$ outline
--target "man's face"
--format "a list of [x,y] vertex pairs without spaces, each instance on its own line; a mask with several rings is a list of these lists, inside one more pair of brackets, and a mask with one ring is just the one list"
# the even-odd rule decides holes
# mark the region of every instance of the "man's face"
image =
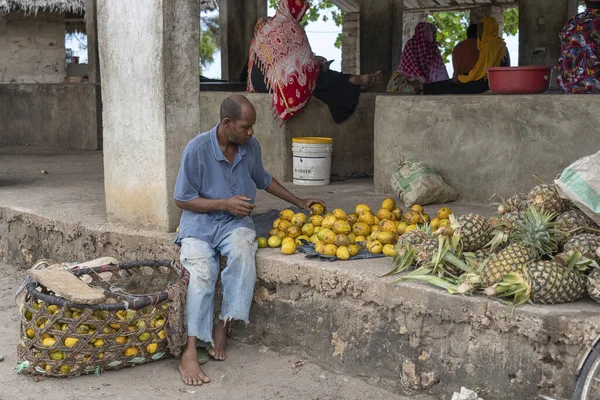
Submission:
[[242,117],[237,121],[226,120],[227,134],[229,142],[238,145],[244,145],[248,143],[253,135],[254,134],[253,127],[256,121],[256,113],[253,107],[245,104],[242,109]]

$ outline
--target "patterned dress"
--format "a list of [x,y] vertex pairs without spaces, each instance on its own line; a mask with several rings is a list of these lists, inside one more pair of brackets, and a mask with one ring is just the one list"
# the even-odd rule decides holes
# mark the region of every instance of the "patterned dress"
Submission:
[[587,93],[600,93],[600,10],[587,10],[571,19],[563,29],[560,35],[562,53],[558,65],[559,74],[558,83],[563,92],[576,94]]

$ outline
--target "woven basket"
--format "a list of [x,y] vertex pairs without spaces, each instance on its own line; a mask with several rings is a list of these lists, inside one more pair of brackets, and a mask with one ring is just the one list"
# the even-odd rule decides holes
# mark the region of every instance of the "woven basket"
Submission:
[[185,291],[189,280],[189,274],[180,264],[167,261],[142,261],[90,268],[75,267],[70,271],[92,286],[105,289],[106,303],[95,305],[75,304],[48,291],[35,282],[26,284],[27,295],[21,311],[21,342],[18,347],[18,357],[21,362],[19,370],[30,374],[58,377],[68,377],[137,365],[161,359],[170,355],[168,347],[169,319],[168,321],[170,293],[167,289],[177,285]]

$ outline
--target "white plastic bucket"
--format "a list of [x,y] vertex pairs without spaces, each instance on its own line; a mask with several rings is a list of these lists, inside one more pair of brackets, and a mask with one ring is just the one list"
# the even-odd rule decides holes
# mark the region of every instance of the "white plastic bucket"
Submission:
[[321,186],[330,184],[331,167],[332,138],[314,137],[301,137],[292,139],[293,167],[293,183],[297,185],[312,186]]

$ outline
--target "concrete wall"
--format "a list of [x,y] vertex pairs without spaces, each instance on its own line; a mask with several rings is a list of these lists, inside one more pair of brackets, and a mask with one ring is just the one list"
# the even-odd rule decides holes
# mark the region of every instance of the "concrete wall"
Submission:
[[100,106],[97,102],[97,94],[100,90],[99,85],[89,84],[0,84],[0,144],[23,145],[28,144],[82,150],[96,150],[99,146],[98,139],[99,123],[96,110]]
[[[282,125],[272,117],[272,96],[265,94],[244,93],[254,105],[257,111],[257,123],[255,127],[255,136],[261,144],[265,168],[277,179],[288,182],[292,180],[292,138],[306,136],[324,136],[333,138],[332,174],[346,178],[357,172],[373,173],[373,126],[375,106],[375,94],[362,94],[356,112],[340,126],[334,123],[327,106],[316,98],[312,98],[305,109]],[[209,130],[219,122],[219,104],[232,93],[218,92],[200,92],[200,133]],[[180,136],[181,141],[187,143],[194,135]]]
[[105,188],[107,213],[110,220],[135,226],[163,230],[175,230],[179,214],[172,197],[184,143],[178,137],[188,136],[197,130],[199,123],[199,64],[199,2],[192,0],[149,0],[128,2],[109,0],[98,3],[98,36],[102,87]]
[[360,73],[360,14],[356,12],[352,13],[343,13],[342,34],[342,72],[355,75]]
[[40,12],[36,15],[26,16],[22,13],[15,12],[0,18],[0,83],[62,83],[66,75],[65,32],[64,15],[60,14]]
[[[299,355],[328,369],[368,379],[370,383],[420,398],[447,399],[462,386],[479,389],[480,396],[487,400],[534,400],[539,394],[568,399],[575,383],[574,375],[579,361],[600,332],[600,313],[598,305],[590,300],[555,306],[523,306],[515,309],[480,296],[452,296],[442,290],[417,283],[393,283],[395,277],[379,278],[391,268],[389,259],[348,262],[326,262],[306,259],[303,255],[283,256],[278,249],[262,249],[257,254],[257,280],[249,325],[237,324],[232,332],[234,339],[263,345],[286,354],[297,351]],[[64,261],[89,260],[100,257],[112,256],[120,260],[177,259],[178,249],[172,242],[174,236],[120,228],[111,230],[106,225],[96,227],[50,219],[0,206],[0,260],[15,266],[25,267],[42,258]]]
[[529,0],[519,2],[519,65],[523,66],[538,65],[556,66],[560,55],[560,48],[559,33],[569,18],[568,11],[569,5],[566,0]]
[[477,202],[486,202],[495,193],[505,196],[528,190],[539,182],[531,177],[534,172],[550,182],[566,167],[581,157],[600,151],[600,138],[598,134],[600,97],[552,95],[520,96],[504,95],[483,95],[478,96],[381,96],[377,98],[375,125],[375,188],[381,191],[391,191],[390,178],[397,165],[401,155],[418,157],[431,165],[459,192],[461,198]]

